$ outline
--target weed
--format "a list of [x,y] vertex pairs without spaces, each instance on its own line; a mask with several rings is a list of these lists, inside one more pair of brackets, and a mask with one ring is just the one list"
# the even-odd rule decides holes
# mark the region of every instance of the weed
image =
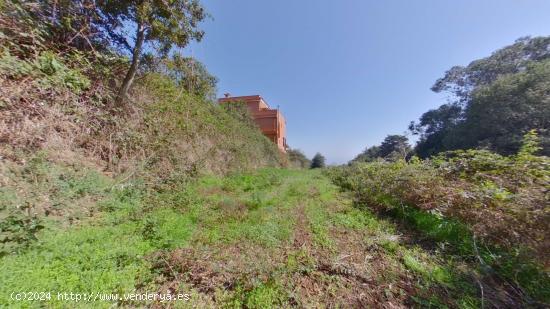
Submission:
[[280,307],[285,305],[287,296],[284,294],[282,286],[272,280],[257,285],[250,289],[246,289],[241,286],[237,287],[236,292],[232,300],[228,303],[229,307],[240,308],[244,307],[249,308],[265,308]]
[[[540,211],[540,205],[547,204],[543,188],[548,178],[548,158],[534,155],[538,148],[535,134],[526,136],[525,146],[518,156],[505,157],[486,151],[469,150],[447,153],[426,161],[414,160],[410,162],[376,162],[331,169],[326,172],[341,188],[352,191],[358,205],[367,205],[379,212],[397,218],[396,222],[405,223],[437,243],[449,255],[470,264],[476,272],[488,275],[496,273],[507,281],[515,284],[528,294],[517,302],[528,302],[531,297],[543,301],[549,301],[550,281],[543,266],[547,264],[545,252],[548,225],[544,216]],[[446,272],[441,270],[426,270],[411,257],[404,257],[404,262],[407,267],[420,274],[428,274],[434,279],[446,281]],[[383,248],[392,253],[398,251],[393,244],[383,243]],[[339,217],[341,223],[350,225]]]

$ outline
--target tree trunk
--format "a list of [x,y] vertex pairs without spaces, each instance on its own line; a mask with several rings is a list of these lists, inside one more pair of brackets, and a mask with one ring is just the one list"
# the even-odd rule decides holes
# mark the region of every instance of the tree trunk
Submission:
[[132,83],[138,68],[139,64],[142,47],[145,39],[145,28],[140,22],[137,27],[136,41],[132,53],[132,60],[131,65],[124,79],[120,89],[117,96],[116,103],[120,105],[127,95],[129,89]]

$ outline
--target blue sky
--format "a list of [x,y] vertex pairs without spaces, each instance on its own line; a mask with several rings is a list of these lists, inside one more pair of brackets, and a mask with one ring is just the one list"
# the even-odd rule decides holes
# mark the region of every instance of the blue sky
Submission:
[[470,61],[483,57],[523,36],[550,35],[550,0],[362,0],[279,0],[275,1],[241,0],[202,0],[213,19],[201,25],[206,33],[204,40],[187,48],[186,52],[206,64],[209,71],[219,78],[218,94],[228,92],[235,96],[261,94],[272,107],[279,106],[287,120],[287,140],[291,147],[301,149],[310,157],[319,152],[325,155],[328,163],[342,163],[351,159],[366,147],[380,143],[387,134],[404,134],[410,121],[415,120],[424,112],[445,102],[446,95],[432,93],[429,87],[453,65],[467,65]]

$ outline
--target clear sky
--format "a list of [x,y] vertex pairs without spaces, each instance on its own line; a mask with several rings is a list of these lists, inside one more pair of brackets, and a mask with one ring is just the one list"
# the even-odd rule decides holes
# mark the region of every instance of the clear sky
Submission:
[[550,35],[550,0],[305,0],[202,0],[213,18],[202,25],[207,34],[201,43],[191,45],[186,51],[204,63],[210,72],[219,78],[218,95],[228,92],[235,96],[261,94],[272,107],[279,106],[287,121],[287,141],[291,147],[301,149],[310,157],[319,152],[325,155],[328,163],[342,163],[351,159],[366,147],[380,143],[387,134],[404,134],[410,121],[415,120],[424,112],[445,102],[445,95],[432,93],[429,87],[453,65],[467,65],[470,61],[483,57],[523,36]]

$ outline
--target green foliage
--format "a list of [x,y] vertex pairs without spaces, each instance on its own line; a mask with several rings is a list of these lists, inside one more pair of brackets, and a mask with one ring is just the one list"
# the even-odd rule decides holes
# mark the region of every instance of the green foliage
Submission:
[[70,165],[51,162],[47,153],[41,152],[30,158],[23,166],[8,163],[0,164],[7,185],[0,188],[0,216],[3,220],[0,224],[0,255],[19,252],[34,242],[38,233],[46,226],[61,224],[73,224],[89,216],[94,210],[94,202],[103,198],[110,182],[105,176],[87,168],[76,168]]
[[[121,1],[103,1],[98,3],[97,8],[100,12],[98,21],[107,34],[114,42],[118,43],[131,50],[131,62],[117,96],[117,103],[121,104],[134,80],[135,75],[138,70],[142,53],[145,48],[156,50],[160,55],[166,55],[171,51],[172,47],[183,48],[192,40],[200,41],[204,35],[203,31],[198,29],[198,25],[206,16],[205,10],[198,0],[177,0],[173,1],[162,2],[155,1],[151,2]],[[136,35],[134,43],[131,47],[126,38],[127,28],[133,28]]]
[[[280,155],[275,145],[262,134],[247,116],[226,109],[202,98],[190,95],[180,88],[173,80],[158,74],[149,74],[142,80],[140,86],[148,90],[154,97],[153,101],[144,106],[144,115],[141,139],[137,140],[128,140],[126,147],[141,152],[145,150],[150,158],[147,167],[154,175],[168,182],[170,178],[177,178],[181,175],[195,176],[200,173],[209,172],[217,173],[238,170],[243,171],[262,166],[275,166],[280,164]],[[128,130],[118,138],[125,139],[126,134],[132,134],[134,130]]]
[[282,285],[271,278],[265,282],[261,282],[251,287],[247,287],[241,284],[236,287],[235,292],[231,299],[227,302],[226,307],[231,308],[264,308],[283,307],[288,306],[287,297]]
[[380,146],[374,146],[368,147],[362,152],[355,157],[350,163],[357,162],[370,162],[374,161],[381,156],[379,156],[379,152]]
[[533,129],[524,135],[523,142],[518,153],[518,159],[523,160],[532,159],[535,154],[542,149],[540,146],[540,142],[536,130]]
[[453,131],[458,123],[463,111],[461,105],[455,102],[444,104],[438,108],[429,111],[423,114],[420,118],[419,123],[411,122],[408,129],[414,134],[421,136],[415,148],[415,153],[419,156],[423,158],[431,156],[448,149],[444,141],[448,134]]
[[22,60],[10,54],[6,49],[0,58],[0,74],[12,78],[18,79],[24,77],[31,77],[35,79],[37,86],[47,89],[55,89],[60,87],[67,88],[76,93],[78,93],[90,87],[90,80],[83,75],[77,70],[67,67],[58,56],[51,52],[42,52],[37,58],[30,60]]
[[[443,153],[427,161],[412,160],[408,163],[401,161],[393,163],[383,162],[367,163],[332,169],[328,171],[333,181],[342,187],[353,192],[358,202],[383,211],[406,222],[434,240],[449,248],[457,255],[466,260],[476,255],[501,276],[520,286],[531,296],[547,302],[550,296],[538,287],[550,287],[550,282],[541,265],[548,264],[546,244],[550,229],[547,210],[540,210],[548,208],[546,187],[550,176],[548,157],[533,155],[539,149],[535,132],[531,132],[525,136],[522,150],[516,156],[506,157],[484,150],[470,150]],[[410,260],[409,267],[414,269],[414,264]],[[485,265],[479,265],[483,273]]]
[[2,218],[2,222],[0,222],[0,256],[16,252],[28,246],[31,242],[36,240],[36,234],[44,227],[36,216],[29,216],[17,211],[11,210],[9,214],[6,217]]
[[26,61],[23,61],[16,57],[11,55],[8,50],[4,50],[4,51],[0,59],[0,72],[4,75],[8,75],[12,77],[17,78],[28,75],[32,73],[34,69],[32,64]]
[[[148,265],[143,255],[151,250],[147,242],[142,242],[135,233],[136,229],[135,224],[125,224],[106,228],[102,227],[86,227],[75,229],[70,232],[56,235],[52,233],[45,234],[45,240],[39,249],[32,250],[22,255],[6,257],[2,260],[0,276],[2,281],[0,303],[4,306],[13,305],[8,296],[13,290],[38,291],[103,291],[107,293],[114,293],[135,290],[138,277],[146,283],[148,274]],[[57,297],[53,297],[52,301],[58,306],[63,306],[64,301],[57,301]],[[113,304],[108,303],[96,302],[95,306],[107,307]]]
[[0,13],[3,21],[0,25],[0,52],[4,52],[7,50],[12,50],[18,55],[24,56],[35,55],[44,48],[47,43],[47,28],[45,24],[39,20],[36,16],[38,12],[37,6],[33,2],[10,1],[2,1]]
[[50,84],[52,88],[61,85],[62,85],[78,93],[79,92],[86,89],[90,86],[90,81],[79,72],[76,70],[69,69],[66,65],[64,65],[56,55],[50,52],[44,52],[35,60],[34,67],[41,71],[46,77],[45,83]]
[[408,142],[408,137],[401,135],[388,135],[381,144],[380,146],[373,146],[365,149],[365,150],[350,162],[371,162],[375,160],[380,158],[385,160],[392,161],[402,160],[406,159],[411,151],[411,148]]
[[310,161],[301,150],[297,149],[288,149],[287,151],[287,155],[291,166],[297,168],[302,168],[302,169],[310,167],[311,163],[311,159]]
[[230,115],[241,122],[243,124],[251,128],[257,129],[258,128],[252,117],[248,108],[245,102],[233,102],[230,104],[224,104],[218,105]]
[[[56,293],[66,291],[91,291],[103,293],[126,293],[150,286],[154,277],[147,256],[157,250],[166,250],[185,246],[195,228],[196,212],[180,210],[192,208],[188,199],[182,200],[180,192],[175,191],[163,194],[148,192],[137,183],[128,183],[123,186],[112,187],[100,203],[104,206],[96,208],[103,210],[94,218],[90,218],[80,224],[67,227],[59,225],[49,225],[36,235],[24,250],[2,257],[0,268],[0,279],[3,283],[0,287],[0,306],[15,305],[9,297],[11,291],[51,291]],[[58,307],[67,306],[66,302],[52,296],[52,300],[42,305]],[[113,302],[96,301],[93,306],[106,307],[113,307]],[[83,302],[74,304],[86,308],[91,304]],[[173,207],[175,201],[182,201],[177,208]],[[152,203],[156,204],[154,210],[146,206]]]
[[324,168],[326,164],[325,163],[325,158],[322,154],[318,153],[317,152],[313,158],[312,157],[310,168],[314,169],[317,168]]
[[[0,102],[2,117],[7,117],[9,150],[35,151],[49,144],[57,144],[71,152],[91,154],[94,158],[106,163],[108,171],[130,175],[147,174],[148,180],[158,185],[167,185],[183,176],[192,177],[202,173],[224,173],[238,169],[245,170],[265,166],[279,166],[284,160],[275,147],[254,125],[248,114],[222,108],[209,100],[214,94],[215,80],[197,60],[171,53],[168,59],[165,54],[172,46],[181,47],[194,39],[198,40],[203,36],[197,24],[207,16],[199,1],[173,1],[166,3],[101,1],[97,3],[86,1],[40,1],[37,5],[10,1],[1,14],[0,78],[6,87]],[[133,106],[113,104],[117,82],[128,67],[125,55],[116,48],[125,45],[126,30],[143,25],[144,40],[163,50],[148,47],[154,62],[165,60],[154,72],[140,71],[141,77],[134,93]],[[27,117],[33,119],[33,126],[27,125],[21,132],[14,126]]]
[[[344,274],[319,272],[320,265],[324,265],[341,253],[335,250],[341,245],[350,246],[382,246],[392,228],[367,211],[352,207],[351,201],[338,194],[336,186],[316,171],[264,169],[249,173],[238,173],[226,177],[206,176],[190,183],[186,177],[175,180],[170,190],[152,191],[138,180],[110,185],[98,208],[102,210],[94,217],[77,225],[64,227],[49,226],[37,235],[38,240],[19,253],[2,257],[0,265],[0,306],[18,305],[8,298],[11,290],[96,291],[107,293],[122,293],[158,290],[170,280],[178,280],[176,288],[193,293],[192,305],[262,308],[273,306],[290,306],[297,300],[301,306],[307,304],[302,297],[308,297],[319,305],[319,299],[302,294],[295,287],[303,277],[341,292],[348,292],[346,284],[354,280]],[[457,273],[448,271],[447,266],[423,251],[407,249],[392,237],[393,254],[387,255],[377,250],[387,273],[371,273],[384,285],[400,282],[400,277],[411,277],[431,296],[431,287],[444,287],[447,295],[458,298],[472,294],[469,290],[456,289]],[[210,272],[212,265],[222,265],[227,260],[233,265],[229,273],[222,268],[211,273],[216,278],[218,272],[225,278],[223,282],[212,285],[215,291],[202,292],[200,284],[193,281],[194,269]],[[29,169],[38,178],[50,169],[44,159],[37,159]],[[150,303],[102,302],[94,302],[95,307],[142,306]],[[55,300],[39,304],[43,306],[62,307],[68,303]],[[415,299],[420,302],[430,298],[415,290]],[[297,249],[293,246],[298,236],[305,244]],[[184,259],[186,253],[194,250],[200,253],[199,257],[191,256]],[[73,305],[87,308],[91,303],[81,302]],[[232,283],[229,290],[224,285],[225,281]],[[400,276],[392,279],[390,271]],[[246,207],[248,200],[255,207]],[[349,237],[362,244],[350,242]]]
[[435,265],[430,265],[420,260],[411,253],[406,253],[403,257],[403,262],[406,267],[412,271],[417,273],[424,277],[428,281],[432,281],[444,285],[449,285],[451,282],[451,275],[448,270],[439,266]]
[[477,87],[490,84],[502,76],[509,74],[514,74],[522,71],[533,61],[541,61],[550,58],[550,52],[547,48],[550,43],[550,37],[524,37],[519,39],[513,44],[493,52],[491,56],[471,62],[467,67],[456,66],[447,71],[444,77],[437,80],[431,90],[437,92],[448,91],[454,94],[460,101],[466,101],[472,93]]
[[[75,226],[66,231],[57,225],[50,226],[37,236],[38,242],[32,244],[24,251],[17,255],[11,255],[3,258],[0,268],[0,279],[3,283],[1,287],[0,304],[6,306],[10,303],[9,296],[11,290],[36,290],[77,291],[93,289],[97,291],[121,292],[135,289],[135,281],[138,277],[145,281],[148,271],[147,264],[142,256],[152,248],[148,242],[141,240],[137,232],[140,224],[126,219],[120,224],[111,225],[108,221],[111,217],[107,216],[94,225]],[[124,202],[119,197],[113,196],[111,203]],[[109,303],[96,304],[107,307]],[[123,217],[122,213],[112,215]],[[53,303],[58,302],[54,296]],[[137,203],[132,205],[137,208]],[[121,247],[121,243],[127,244]]]
[[191,57],[185,57],[179,54],[173,54],[170,59],[165,59],[161,70],[167,72],[165,73],[178,83],[177,84],[191,94],[211,99],[215,99],[216,91],[217,78],[213,76],[209,73],[204,65],[197,60]]
[[[550,59],[528,64],[524,71],[510,75],[504,76],[487,86],[478,88],[464,110],[465,120],[461,122],[454,132],[446,138],[446,144],[452,149],[478,147],[484,147],[495,150],[502,154],[513,154],[519,150],[522,140],[522,136],[531,130],[547,128],[550,123],[550,105],[549,101],[550,81]],[[549,140],[548,132],[541,130],[542,154],[550,154],[548,150]]]
[[267,282],[256,287],[245,295],[243,304],[248,308],[264,308],[276,306],[280,306],[285,304],[286,298],[286,294],[281,286],[274,282]]
[[452,93],[457,100],[443,105],[437,109],[426,112],[421,117],[419,123],[411,123],[410,129],[414,133],[420,135],[420,140],[416,148],[417,155],[427,157],[446,150],[477,148],[485,148],[503,154],[509,155],[518,152],[522,139],[522,135],[534,129],[540,130],[542,154],[550,154],[548,130],[550,116],[549,111],[550,68],[549,37],[521,38],[514,44],[496,51],[489,57],[474,61],[466,67],[454,67],[447,72],[444,77],[437,81],[433,88],[435,92],[446,91]]
[[325,209],[322,209],[313,204],[309,203],[306,209],[306,213],[308,218],[310,222],[310,228],[313,235],[313,239],[315,244],[320,247],[328,249],[334,249],[334,242],[331,238],[329,232],[330,225],[328,224],[331,220],[330,215]]
[[215,186],[211,188],[201,186],[203,190],[212,190],[219,188],[229,194],[216,194],[208,196],[202,201],[203,205],[210,205],[207,209],[202,208],[202,223],[207,228],[203,234],[204,240],[211,244],[245,242],[259,244],[268,247],[274,247],[289,238],[292,221],[285,219],[284,214],[280,212],[292,197],[284,195],[274,196],[270,193],[273,189],[281,185],[281,179],[286,171],[271,169],[264,169],[258,172],[244,174],[240,173],[228,176],[221,183],[205,184]]
[[387,159],[395,161],[401,159],[405,159],[407,155],[410,151],[410,146],[408,143],[408,138],[402,135],[388,135],[381,144],[379,149],[378,156]]
[[186,1],[181,0],[165,2],[137,2],[136,1],[103,1],[98,4],[97,8],[101,13],[100,19],[96,21],[108,30],[108,34],[114,42],[123,41],[125,46],[130,46],[126,41],[125,32],[126,27],[131,27],[138,31],[145,31],[146,41],[154,42],[158,44],[159,50],[169,52],[173,46],[180,47],[184,47],[192,40],[201,40],[205,33],[197,28],[197,25],[208,15],[198,0]]

